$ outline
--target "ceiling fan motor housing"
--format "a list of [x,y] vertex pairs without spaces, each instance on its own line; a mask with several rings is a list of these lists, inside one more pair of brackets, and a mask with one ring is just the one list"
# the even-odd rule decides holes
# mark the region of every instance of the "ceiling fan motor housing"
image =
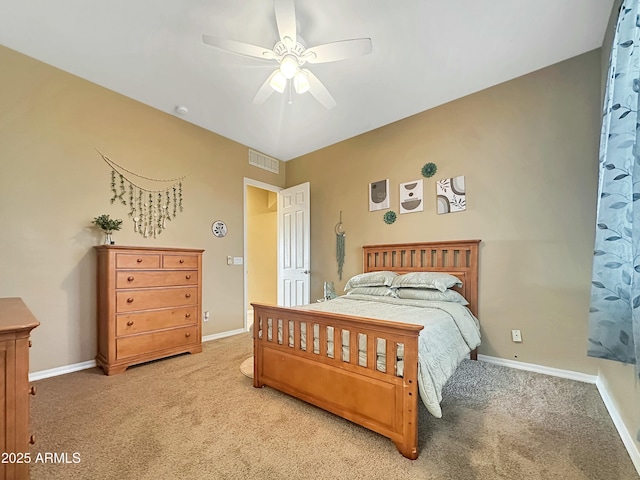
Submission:
[[287,43],[291,44],[292,42],[287,37],[286,41],[280,41],[274,46],[273,51],[276,55],[280,56],[284,56],[288,53],[293,54],[301,60],[304,53],[306,49],[305,45],[299,41],[295,42],[295,45],[291,45],[288,49]]

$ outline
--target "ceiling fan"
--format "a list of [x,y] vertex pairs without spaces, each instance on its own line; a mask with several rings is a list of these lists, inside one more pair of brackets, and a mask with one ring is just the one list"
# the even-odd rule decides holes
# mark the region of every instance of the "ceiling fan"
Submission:
[[260,104],[267,100],[275,90],[282,94],[289,85],[299,94],[309,91],[327,110],[332,108],[337,104],[327,89],[309,69],[301,67],[308,63],[312,64],[338,61],[368,54],[372,52],[372,42],[370,38],[361,38],[338,41],[307,48],[304,41],[297,33],[294,0],[274,0],[275,18],[280,39],[272,49],[204,34],[202,38],[204,43],[226,52],[272,62],[279,63],[278,68],[267,78],[253,99],[253,103]]

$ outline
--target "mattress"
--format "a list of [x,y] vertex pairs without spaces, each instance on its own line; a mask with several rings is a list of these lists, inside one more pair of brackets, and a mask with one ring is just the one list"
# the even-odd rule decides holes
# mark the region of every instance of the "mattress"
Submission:
[[[481,343],[479,323],[466,306],[457,303],[449,302],[400,299],[392,297],[381,297],[369,295],[345,295],[329,301],[300,306],[296,308],[422,325],[424,329],[420,332],[418,340],[418,380],[420,397],[429,412],[435,417],[439,418],[443,415],[440,406],[442,399],[442,389],[463,359]],[[376,346],[376,370],[385,371],[386,365],[386,346],[384,340],[378,339]],[[349,332],[343,330],[338,349],[344,361],[349,361]],[[358,339],[358,363],[362,366],[366,366],[366,336],[360,335]],[[332,327],[327,327],[327,356],[334,358],[336,349]],[[403,376],[403,344],[398,344],[395,375]],[[313,352],[319,354],[319,327],[316,323],[313,334]],[[301,324],[301,348],[306,351],[306,324]],[[283,325],[279,324],[277,330],[278,342],[283,344]],[[293,346],[293,329],[289,328],[288,345]],[[274,326],[269,322],[266,335],[271,338]]]

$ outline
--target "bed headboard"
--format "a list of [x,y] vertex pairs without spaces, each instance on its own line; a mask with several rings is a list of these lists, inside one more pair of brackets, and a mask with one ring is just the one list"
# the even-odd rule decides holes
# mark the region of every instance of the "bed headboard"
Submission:
[[419,271],[431,271],[448,273],[457,277],[463,282],[463,286],[457,289],[469,302],[468,308],[478,318],[478,249],[480,240],[457,241],[428,242],[363,246],[364,266],[364,272],[381,271],[393,271],[399,273],[405,273]]

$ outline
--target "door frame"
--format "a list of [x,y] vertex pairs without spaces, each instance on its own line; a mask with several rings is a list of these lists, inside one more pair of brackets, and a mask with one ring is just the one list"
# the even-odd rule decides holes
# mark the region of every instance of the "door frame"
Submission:
[[[243,260],[243,305],[244,303],[243,314],[244,322],[243,326],[244,330],[248,330],[247,325],[248,297],[247,266],[247,187],[250,186],[277,193],[278,193],[285,188],[269,184],[246,177],[244,177],[243,184]],[[277,261],[279,266],[280,256],[279,247],[277,250]]]

